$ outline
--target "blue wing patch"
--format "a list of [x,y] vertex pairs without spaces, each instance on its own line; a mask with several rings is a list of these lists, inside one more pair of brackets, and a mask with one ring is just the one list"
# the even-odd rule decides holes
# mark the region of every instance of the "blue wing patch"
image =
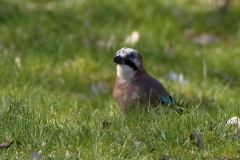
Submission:
[[163,96],[159,95],[159,98],[161,102],[165,105],[169,105],[171,102],[171,100]]

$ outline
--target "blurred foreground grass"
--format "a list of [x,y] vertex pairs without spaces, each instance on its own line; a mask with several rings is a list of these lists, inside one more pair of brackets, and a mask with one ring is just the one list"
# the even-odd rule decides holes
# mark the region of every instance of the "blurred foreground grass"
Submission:
[[[4,0],[0,2],[0,93],[1,97],[0,122],[0,141],[16,141],[9,149],[1,151],[1,159],[30,159],[30,152],[37,151],[49,159],[158,159],[163,155],[176,159],[214,159],[223,157],[234,158],[239,157],[239,140],[228,136],[228,132],[233,135],[235,128],[225,128],[225,123],[231,116],[239,116],[240,55],[240,2],[232,1],[231,7],[227,13],[218,13],[214,1],[183,1],[171,0],[164,2],[155,0],[145,1],[112,1],[108,0],[100,1],[88,0],[57,1]],[[158,113],[135,113],[125,119],[121,116],[111,94],[115,79],[115,66],[113,58],[117,50],[125,46],[131,47],[139,51],[143,56],[145,65],[149,73],[161,81],[177,100],[182,101],[184,105],[188,107],[189,113],[181,116],[177,115],[173,110],[166,108],[161,109]],[[188,137],[191,132],[201,132],[207,149],[203,152],[189,141]],[[168,80],[169,73],[182,74],[184,78],[184,83]],[[134,32],[140,34],[137,43],[126,43],[126,38]],[[216,124],[211,131],[209,127],[211,122]],[[136,139],[141,141],[138,146]]]

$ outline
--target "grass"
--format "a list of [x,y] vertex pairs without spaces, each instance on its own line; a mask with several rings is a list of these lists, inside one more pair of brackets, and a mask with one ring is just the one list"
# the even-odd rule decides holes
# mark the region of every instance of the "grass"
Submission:
[[[108,0],[100,1],[56,1],[24,0],[20,2],[16,0],[2,0],[0,7],[0,97],[0,143],[14,140],[13,145],[6,150],[0,150],[1,159],[31,159],[30,153],[36,151],[48,159],[158,159],[164,155],[174,159],[215,159],[225,157],[235,159],[239,157],[239,139],[231,137],[235,132],[237,126],[225,127],[226,120],[234,116],[240,116],[239,106],[240,94],[239,90],[240,78],[239,68],[240,34],[239,1],[234,1],[228,13],[224,14],[218,13],[213,3],[205,0],[197,1],[185,1],[171,0],[164,2],[154,0],[146,1],[112,1]],[[161,81],[178,101],[182,101],[189,113],[180,116],[171,108],[162,108],[157,112],[135,112],[126,117],[122,117],[111,95],[116,76],[113,58],[117,50],[125,46],[131,47],[138,50],[143,56],[145,66],[149,73]],[[213,34],[218,38],[219,42],[215,44],[199,45],[185,35],[186,29],[194,29],[197,34],[205,32]],[[201,150],[189,140],[189,135],[194,132],[202,133],[206,151]],[[170,71],[183,74],[188,81],[186,85],[176,82],[170,81],[165,78]],[[134,31],[138,31],[140,35],[139,41],[133,45],[124,44],[125,38]],[[169,45],[174,47],[174,54],[170,54]],[[209,129],[211,122],[215,127]],[[135,140],[139,139],[140,143]]]

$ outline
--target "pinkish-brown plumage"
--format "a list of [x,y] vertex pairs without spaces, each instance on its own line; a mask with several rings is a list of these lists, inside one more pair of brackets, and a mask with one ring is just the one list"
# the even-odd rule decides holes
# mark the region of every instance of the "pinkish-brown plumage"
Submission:
[[159,105],[161,101],[158,96],[170,97],[170,95],[163,85],[158,81],[154,78],[148,74],[143,65],[142,57],[137,51],[130,48],[121,48],[117,53],[114,61],[117,65],[117,76],[113,92],[113,96],[122,114],[125,115],[128,111],[133,109],[137,106],[141,108],[146,108],[150,106],[155,107]]

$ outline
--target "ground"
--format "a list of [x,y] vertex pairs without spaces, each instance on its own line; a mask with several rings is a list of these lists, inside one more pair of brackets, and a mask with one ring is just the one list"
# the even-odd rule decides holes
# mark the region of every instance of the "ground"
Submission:
[[[35,156],[50,159],[158,159],[165,155],[169,158],[176,159],[217,159],[224,158],[235,159],[239,157],[239,139],[234,135],[238,126],[225,126],[226,121],[233,116],[240,116],[239,107],[240,93],[239,89],[240,81],[240,2],[232,0],[229,9],[225,11],[219,10],[214,0],[170,0],[162,2],[155,0],[144,1],[110,0],[97,1],[91,0],[54,1],[46,0],[1,0],[0,5],[0,94],[1,98],[0,105],[0,143],[14,141],[12,145],[7,149],[0,150],[2,159],[28,159]],[[179,115],[170,107],[160,107],[159,111],[135,112],[126,117],[122,117],[112,96],[112,90],[115,82],[116,72],[116,66],[113,61],[116,51],[123,47],[130,47],[136,49],[142,54],[145,67],[150,74],[163,83],[176,100],[180,102],[187,111],[183,115]],[[202,136],[202,140],[206,148],[205,150],[188,137],[195,132]]]

